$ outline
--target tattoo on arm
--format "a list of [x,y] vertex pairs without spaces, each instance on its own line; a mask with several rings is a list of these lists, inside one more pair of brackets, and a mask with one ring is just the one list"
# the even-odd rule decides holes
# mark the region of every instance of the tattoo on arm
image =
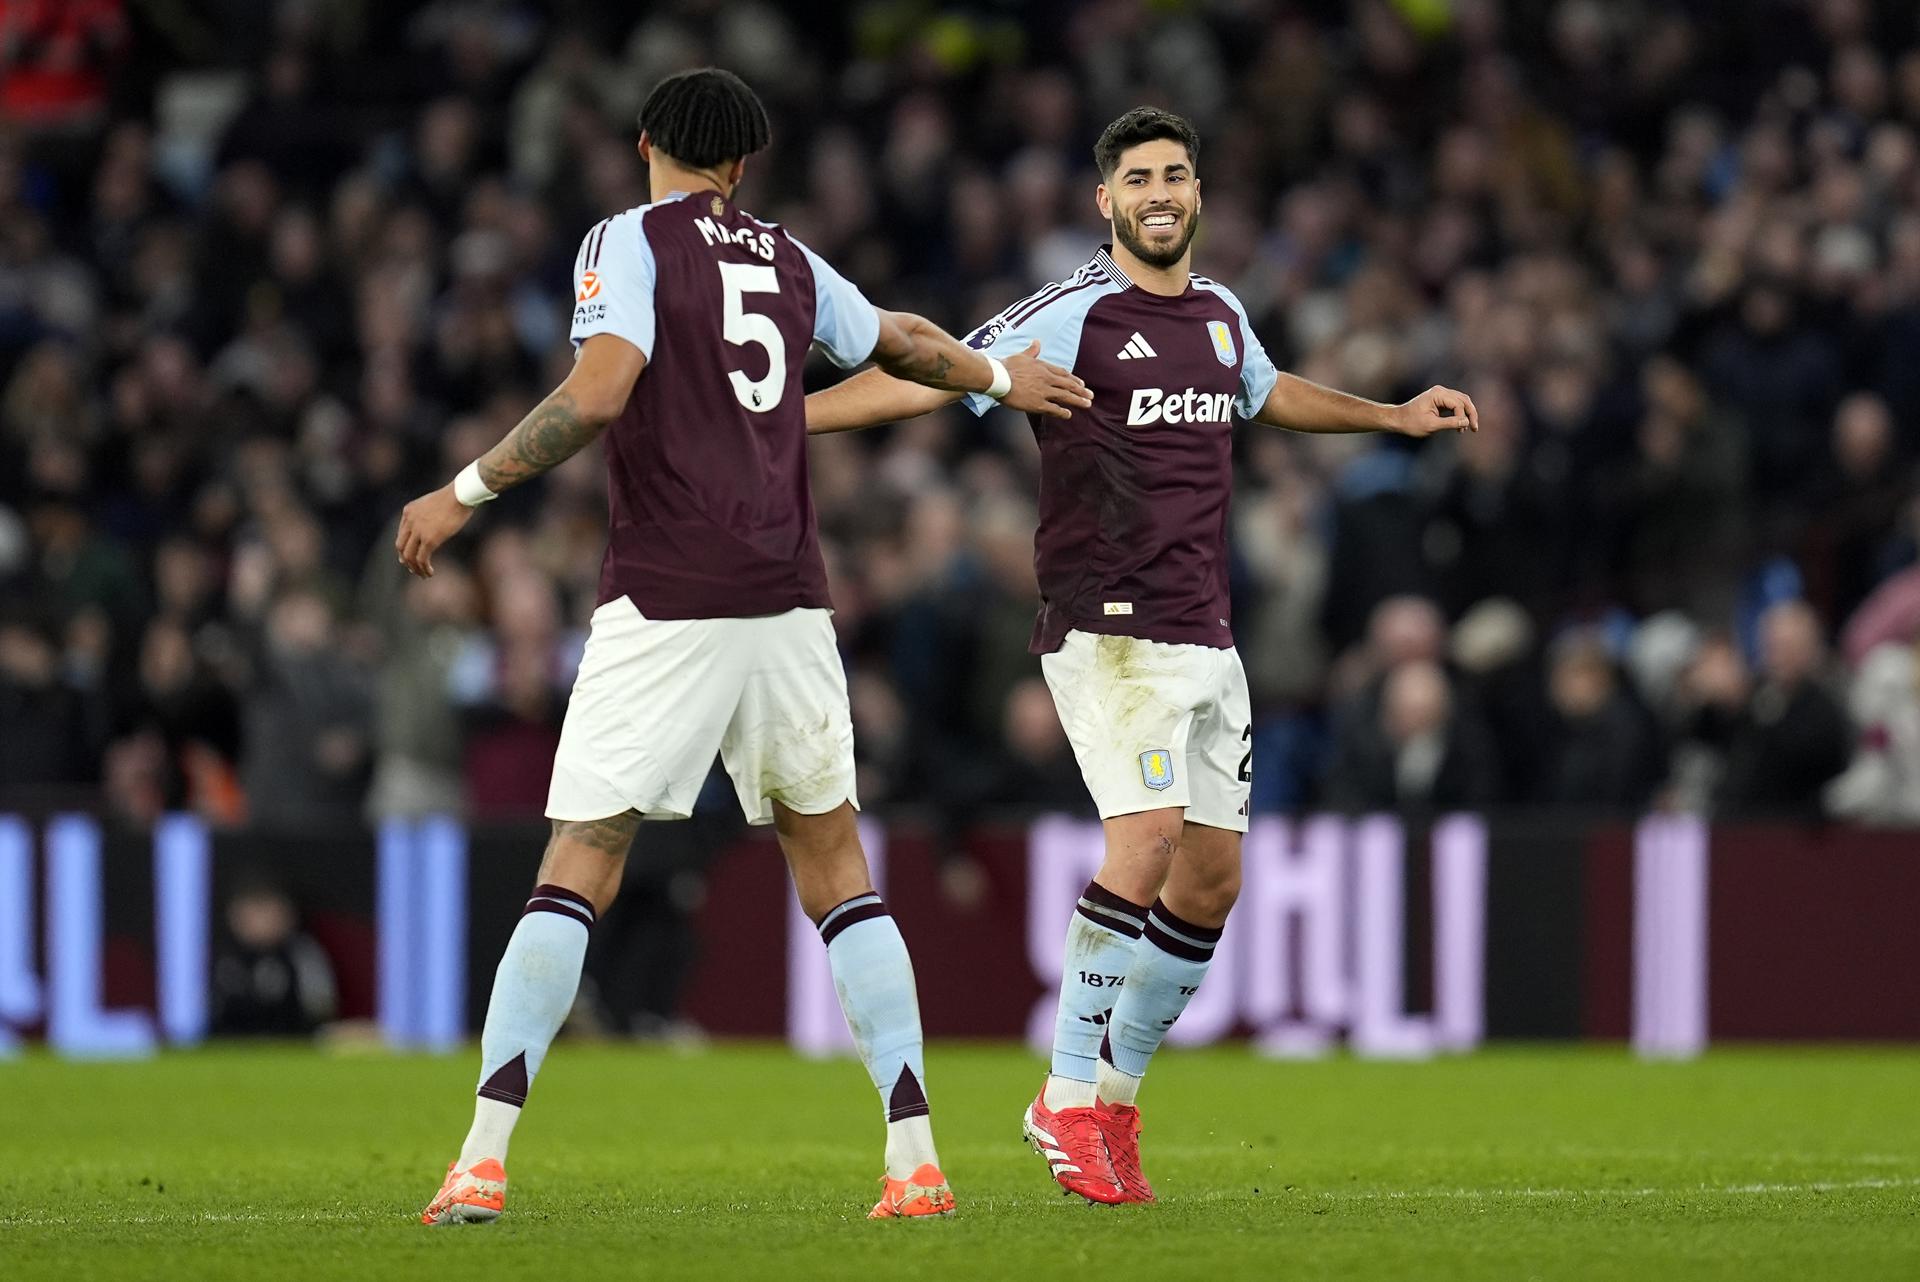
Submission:
[[543,474],[582,449],[604,429],[606,423],[583,415],[572,395],[563,387],[550,394],[479,461],[480,478],[497,493]]
[[956,356],[970,351],[955,339],[922,318],[914,316],[906,319],[903,329],[907,339],[905,350],[891,356],[876,354],[876,362],[883,370],[897,378],[948,391],[965,391],[976,390],[955,379]]
[[901,361],[893,372],[912,381],[943,387],[949,387],[948,380],[953,364],[950,358],[939,352],[916,353]]

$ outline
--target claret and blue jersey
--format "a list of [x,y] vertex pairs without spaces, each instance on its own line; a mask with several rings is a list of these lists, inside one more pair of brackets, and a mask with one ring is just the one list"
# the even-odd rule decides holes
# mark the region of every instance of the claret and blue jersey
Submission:
[[649,360],[624,409],[604,435],[609,475],[610,534],[598,598],[604,603],[627,595],[649,619],[752,617],[830,605],[808,482],[802,366],[814,341],[842,368],[866,361],[878,340],[879,318],[872,304],[825,261],[778,226],[759,221],[714,192],[696,192],[629,210],[597,225],[583,241],[575,266],[574,344],[607,333],[634,344]]
[[[1251,417],[1262,407],[1279,376],[1236,298],[1222,285],[1194,274],[1180,296],[1156,295],[1133,284],[1104,246],[1086,266],[1010,307],[968,337],[970,346],[1004,358],[1039,342],[1041,359],[1072,370],[1090,386],[1094,405],[1066,420],[1031,417],[1042,456],[1036,567],[1043,602],[1031,645],[1036,653],[1057,651],[1069,630],[1136,636],[1162,642],[1231,647],[1227,553],[1233,416]],[[982,414],[995,403],[972,394],[968,407]]]

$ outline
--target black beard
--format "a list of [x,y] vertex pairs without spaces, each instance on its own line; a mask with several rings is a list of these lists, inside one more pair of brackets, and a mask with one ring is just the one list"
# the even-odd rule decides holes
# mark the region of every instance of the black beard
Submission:
[[1169,268],[1180,262],[1186,253],[1197,231],[1197,213],[1187,218],[1185,225],[1185,234],[1174,244],[1162,249],[1149,247],[1138,233],[1138,222],[1115,219],[1113,225],[1115,237],[1132,255],[1148,265],[1157,269]]

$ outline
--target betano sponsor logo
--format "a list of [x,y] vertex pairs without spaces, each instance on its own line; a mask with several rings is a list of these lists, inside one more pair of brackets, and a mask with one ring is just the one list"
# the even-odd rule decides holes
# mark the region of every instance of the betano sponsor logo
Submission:
[[1230,393],[1205,393],[1192,388],[1171,392],[1155,388],[1140,388],[1133,392],[1127,419],[1128,427],[1158,424],[1229,422],[1232,414],[1232,397]]

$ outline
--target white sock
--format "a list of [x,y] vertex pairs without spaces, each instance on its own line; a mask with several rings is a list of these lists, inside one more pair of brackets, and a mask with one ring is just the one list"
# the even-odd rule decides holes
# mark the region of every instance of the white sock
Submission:
[[1065,1108],[1079,1108],[1092,1107],[1096,1101],[1096,1084],[1091,1081],[1082,1081],[1050,1074],[1044,1092],[1043,1101],[1047,1109],[1055,1111]]
[[887,1122],[886,1157],[886,1170],[889,1178],[903,1180],[908,1178],[923,1164],[939,1165],[931,1131],[930,1118],[925,1114]]
[[1103,1058],[1097,1067],[1096,1093],[1099,1100],[1109,1104],[1133,1105],[1136,1099],[1142,1078],[1123,1072],[1107,1062]]
[[482,1097],[476,1100],[475,1117],[458,1159],[458,1167],[464,1170],[480,1160],[491,1157],[505,1163],[511,1134],[522,1110],[518,1106]]

